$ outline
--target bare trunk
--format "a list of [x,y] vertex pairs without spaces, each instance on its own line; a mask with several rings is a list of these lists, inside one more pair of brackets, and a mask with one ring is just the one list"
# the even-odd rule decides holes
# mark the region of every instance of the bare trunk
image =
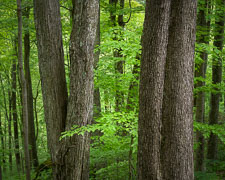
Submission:
[[[94,90],[94,109],[93,116],[94,118],[98,118],[100,116],[101,110],[100,92],[100,91],[99,87],[95,87]],[[98,20],[96,34],[95,43],[94,47],[96,48],[96,47],[100,46],[100,7],[99,9],[98,16]],[[96,51],[95,50],[94,57],[94,69],[97,70],[98,66],[100,51],[100,50]]]
[[[12,120],[12,108],[11,93],[9,89],[8,92],[8,98],[9,112],[8,127],[8,133],[9,137],[8,138],[9,154],[9,167],[11,173],[12,171],[12,126],[11,128]],[[8,85],[10,86],[10,82]],[[9,79],[8,80],[9,82]]]
[[[73,0],[73,25],[70,42],[71,42],[70,51],[70,60],[71,64],[70,77],[70,95],[68,103],[68,110],[67,119],[66,130],[70,130],[72,126],[77,125],[78,127],[85,126],[91,123],[93,110],[93,92],[94,94],[93,84],[94,53],[93,52],[96,33],[97,23],[99,8],[99,1],[97,0],[86,1]],[[65,164],[62,166],[58,166],[60,172],[64,172],[58,174],[58,179],[79,180],[87,180],[89,177],[89,162],[90,140],[90,134],[86,132],[84,135],[73,135],[73,137],[63,140],[66,142],[62,144],[62,152],[60,158],[61,160],[65,159]]]
[[165,75],[163,97],[162,120],[161,164],[162,176],[163,180],[194,180],[193,149],[193,80],[195,41],[195,31],[197,7],[197,1],[176,0],[172,0],[171,5],[171,9],[169,33],[169,38],[167,48],[167,55],[165,69]]
[[35,21],[36,25],[39,55],[39,59],[40,73],[42,81],[42,88],[45,113],[45,118],[47,123],[48,143],[50,149],[52,160],[54,165],[53,170],[54,179],[60,180],[64,179],[71,180],[75,180],[88,179],[89,172],[88,168],[89,164],[89,157],[90,137],[88,132],[83,135],[74,135],[73,137],[64,139],[60,142],[58,141],[62,131],[69,130],[74,125],[83,126],[91,123],[93,110],[93,66],[94,64],[93,53],[97,22],[99,4],[97,0],[83,1],[73,0],[73,29],[71,34],[70,59],[70,95],[67,107],[67,94],[64,65],[64,58],[62,42],[61,24],[59,6],[59,2],[52,0],[34,0]]
[[29,126],[28,117],[28,112],[27,95],[26,80],[24,74],[23,67],[23,63],[22,44],[22,13],[21,4],[21,0],[17,0],[17,6],[18,24],[18,57],[19,71],[22,87],[22,97],[23,115],[23,125],[24,135],[24,151],[26,167],[26,179],[29,180],[31,179],[30,172],[30,165],[29,148],[29,144],[28,135],[29,137],[28,130]]
[[[5,118],[5,122],[8,122],[9,121],[8,112],[6,98],[5,90],[3,82],[1,75],[0,73],[0,80],[2,92],[4,104]],[[6,165],[5,167],[6,161],[5,153],[4,150],[2,155],[3,157],[3,172],[6,172]],[[3,149],[6,149],[6,135],[2,137],[3,139]],[[8,133],[7,132],[6,130],[6,126],[5,124],[4,132],[5,133],[3,133],[3,128],[2,131],[3,135],[4,134]]]
[[[29,131],[29,137],[30,155],[31,165],[33,165],[33,167],[38,167],[38,161],[37,150],[35,134],[34,115],[33,105],[33,101],[32,84],[30,72],[30,63],[29,65],[30,57],[30,41],[29,26],[28,26],[25,32],[24,39],[24,60],[25,76],[27,88],[27,101],[28,109]],[[29,19],[30,8],[26,8],[24,12],[25,17],[26,17],[28,21]]]
[[2,152],[1,153],[0,169],[0,180],[2,180],[3,173],[2,169],[4,169],[5,163],[5,153],[4,155],[5,148],[3,134],[2,122],[1,115],[1,110],[0,113],[0,131],[1,145]]
[[170,8],[170,0],[146,0],[146,12],[145,17],[143,34],[142,41],[142,54],[141,65],[139,99],[139,111],[138,134],[138,179],[141,180],[145,179],[152,180],[161,180],[160,165],[160,142],[161,136],[160,132],[161,124],[161,113],[163,98],[164,70],[165,63],[167,50],[166,49],[168,37],[168,32]]
[[[139,72],[139,68],[138,64],[135,64],[133,68],[133,69],[132,73],[134,77],[133,81],[131,81],[128,93],[127,103],[127,107],[126,108],[128,112],[130,111],[134,111],[135,109],[135,105],[137,104],[138,94],[138,88]],[[130,149],[129,150],[128,161],[129,175],[128,179],[131,180],[134,178],[133,175],[134,168],[132,163],[133,159],[133,149],[134,137],[131,133]]]
[[15,53],[12,66],[12,112],[13,118],[14,136],[15,154],[17,170],[19,174],[21,170],[21,165],[19,149],[19,143],[18,126],[18,122],[17,107],[16,93],[17,87],[17,77],[16,79],[17,72],[16,53],[16,42],[14,43],[15,49]]
[[53,175],[55,180],[60,178],[57,177],[66,170],[65,169],[61,172],[57,171],[56,165],[62,163],[57,157],[58,152],[60,147],[60,143],[59,139],[61,135],[61,133],[65,131],[66,118],[67,108],[67,101],[68,97],[67,92],[65,72],[64,63],[64,56],[62,40],[62,32],[61,25],[60,12],[59,1],[51,0],[34,0],[34,12],[35,18],[36,34],[38,46],[39,68],[41,80],[43,100],[45,117],[47,127],[47,131],[48,147],[50,151],[52,163],[53,163]]

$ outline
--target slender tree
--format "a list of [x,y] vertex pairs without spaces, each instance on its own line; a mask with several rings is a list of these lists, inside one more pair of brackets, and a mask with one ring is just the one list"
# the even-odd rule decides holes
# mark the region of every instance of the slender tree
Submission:
[[[199,34],[197,36],[197,42],[200,44],[209,44],[209,42],[210,20],[206,19],[207,13],[209,14],[210,10],[210,2],[209,0],[205,0],[204,5],[199,5],[199,12],[197,18],[197,30]],[[198,171],[203,171],[204,169],[204,160],[205,156],[204,155],[205,146],[205,142],[203,134],[199,131],[197,131],[196,134],[196,140],[199,144],[199,145],[196,151],[195,162],[195,170]],[[206,122],[205,121],[205,92],[202,90],[196,94],[195,103],[196,101],[196,121],[202,123]],[[205,74],[206,74],[208,55],[207,53],[204,49],[200,54],[200,58],[202,59],[201,63],[196,66],[195,77],[201,77],[205,79]],[[204,86],[205,86],[205,82],[201,80],[199,81],[198,81],[195,87],[196,88],[200,88]]]
[[[224,16],[225,18],[224,12],[225,0],[219,1],[221,0],[217,0],[216,3],[216,15],[217,13],[215,24],[214,41],[213,46],[214,44],[215,49],[219,50],[219,52],[222,52],[223,48],[224,38]],[[221,93],[219,93],[219,89],[215,87],[214,89],[215,91],[211,93],[210,107],[209,120],[209,124],[211,125],[218,124],[219,120],[219,104],[221,96]],[[213,54],[212,69],[212,83],[213,85],[217,85],[221,83],[222,79],[222,59],[221,55],[217,54]],[[217,136],[211,132],[208,143],[208,147],[207,158],[213,160],[217,159],[217,153],[218,143]]]
[[[37,167],[38,165],[38,161],[37,150],[35,134],[34,115],[33,101],[32,84],[30,72],[30,41],[29,24],[27,24],[27,25],[24,36],[24,64],[25,74],[27,89],[27,99],[28,111],[28,115],[29,125],[28,123],[29,129],[29,140],[30,152],[30,156],[31,164],[34,166],[32,167]],[[30,7],[26,7],[24,11],[24,15],[29,21]]]
[[18,127],[18,123],[17,106],[17,100],[16,96],[17,86],[17,61],[16,63],[17,54],[16,41],[14,41],[14,56],[12,66],[12,114],[13,118],[14,136],[15,154],[16,161],[16,165],[18,173],[20,173],[21,167],[20,168],[21,164],[19,149],[19,138]]
[[28,114],[27,95],[27,89],[26,80],[24,75],[23,64],[22,43],[22,13],[21,4],[21,0],[17,0],[17,6],[18,24],[18,56],[19,72],[22,88],[22,96],[23,114],[23,121],[24,139],[24,152],[26,167],[26,179],[29,180],[31,179],[30,172],[30,165],[29,148],[28,129],[29,125],[28,118]]
[[[3,107],[5,112],[5,121],[8,122],[9,122],[9,117],[7,103],[7,95],[6,97],[5,87],[3,81],[2,75],[0,73],[0,80],[2,92],[3,98],[3,105],[4,103]],[[6,166],[4,164],[6,163],[6,159],[4,151],[3,154],[3,169],[4,173],[6,170]],[[5,135],[3,139],[3,150],[6,149],[6,135]],[[7,127],[5,124],[4,133],[2,134],[6,134],[7,133],[6,127]],[[3,130],[2,131],[3,133]]]
[[[8,89],[8,103],[9,113],[8,117],[9,115],[8,124],[8,137],[9,135],[8,139],[9,153],[9,167],[11,173],[12,171],[12,104],[11,95],[11,91],[12,90]],[[8,76],[7,80],[8,78],[8,85],[10,88],[10,81]]]
[[4,157],[5,159],[4,154],[4,141],[2,129],[2,123],[1,114],[1,110],[0,112],[0,131],[1,145],[2,152],[1,152],[0,167],[0,180],[2,180],[3,173],[2,168],[3,165],[4,167]]
[[[94,112],[93,116],[95,118],[96,116],[96,118],[100,116],[101,110],[100,92],[100,91],[99,87],[95,87],[94,90]],[[100,45],[100,9],[99,7],[98,18],[97,29],[96,31],[95,46],[93,47],[98,48]],[[94,57],[94,69],[97,70],[98,66],[100,52],[99,48],[96,52],[95,50]]]
[[166,57],[166,49],[168,37],[169,18],[170,10],[170,0],[147,0],[146,3],[144,27],[142,41],[142,55],[141,62],[139,106],[138,138],[138,180],[146,179],[153,180],[160,179],[160,143],[161,113],[163,97],[164,69]]

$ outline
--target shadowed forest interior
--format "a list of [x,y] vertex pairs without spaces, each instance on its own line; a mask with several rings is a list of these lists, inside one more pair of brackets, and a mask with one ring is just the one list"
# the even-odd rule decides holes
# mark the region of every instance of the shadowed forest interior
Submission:
[[156,180],[218,180],[225,179],[225,57],[224,38],[225,0],[61,0],[0,0],[0,180],[51,180],[104,180]]

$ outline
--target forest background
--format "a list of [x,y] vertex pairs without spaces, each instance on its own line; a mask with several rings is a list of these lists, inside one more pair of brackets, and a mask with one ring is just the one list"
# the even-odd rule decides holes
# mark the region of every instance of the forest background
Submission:
[[[141,40],[145,11],[145,1],[139,0],[127,1],[129,0],[111,1],[100,0],[100,20],[98,24],[95,44],[94,83],[94,124],[79,128],[75,126],[70,130],[62,134],[62,139],[71,136],[75,133],[83,134],[87,131],[92,133],[91,142],[89,179],[95,179],[137,179],[137,173],[136,167],[137,161],[138,135],[138,122],[139,104],[138,100],[141,51]],[[224,34],[224,19],[225,11],[224,0],[198,0],[197,26],[195,50],[194,107],[194,131],[195,179],[213,180],[225,178],[225,93]],[[18,58],[19,60],[17,5],[15,0],[0,0],[0,7],[0,138],[0,179],[23,179],[26,175],[25,154],[25,130],[26,125],[23,120],[22,83],[19,73]],[[39,69],[36,33],[33,10],[33,1],[25,0],[22,2],[23,40],[23,55],[27,94],[29,127],[28,138],[32,179],[48,179],[52,176],[50,156],[47,144],[47,136]],[[69,89],[71,64],[69,55],[70,41],[70,35],[72,28],[72,1],[60,0],[60,6],[62,29],[62,36],[64,51],[66,81]]]

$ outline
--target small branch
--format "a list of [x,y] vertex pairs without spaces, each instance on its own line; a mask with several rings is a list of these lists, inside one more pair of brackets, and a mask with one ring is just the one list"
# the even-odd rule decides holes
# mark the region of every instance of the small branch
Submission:
[[130,21],[132,13],[131,0],[129,0],[130,13],[128,20],[125,22],[123,23],[126,24]]
[[68,8],[64,6],[60,5],[60,7],[61,7],[71,12],[72,12],[72,9]]

